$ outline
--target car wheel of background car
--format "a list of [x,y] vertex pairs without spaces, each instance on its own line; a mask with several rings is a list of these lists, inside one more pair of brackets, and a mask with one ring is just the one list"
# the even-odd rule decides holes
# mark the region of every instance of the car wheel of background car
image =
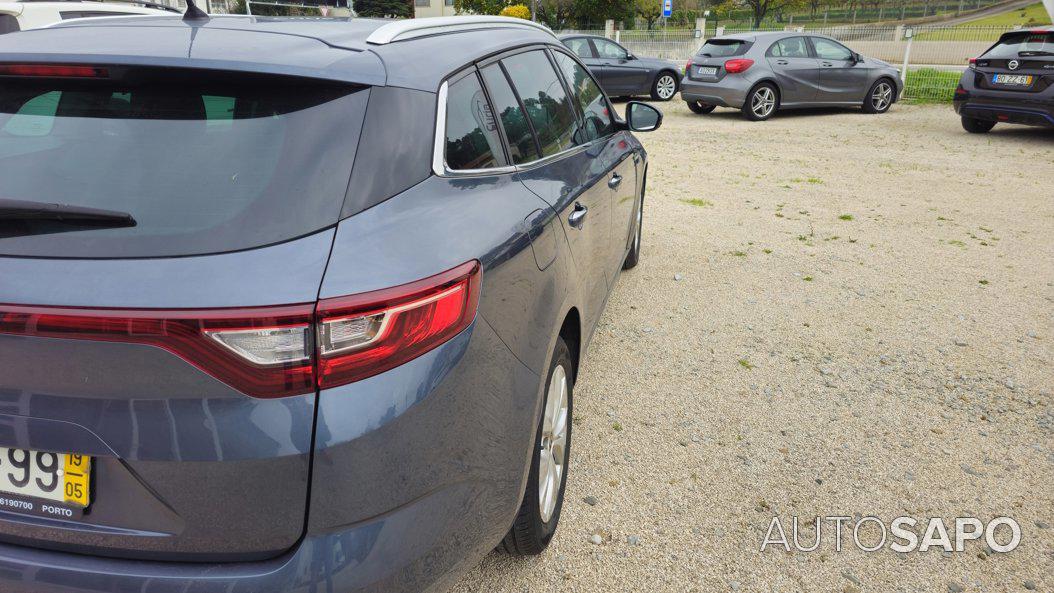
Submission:
[[669,101],[676,93],[678,89],[678,83],[675,75],[669,72],[661,72],[656,78],[653,84],[651,95],[653,100]]
[[634,268],[639,263],[642,237],[643,194],[640,205],[637,211],[636,220],[636,229],[631,249],[624,262],[623,270],[628,270]]
[[567,345],[561,337],[557,341],[549,371],[542,416],[539,421],[526,491],[514,523],[499,548],[512,555],[535,555],[541,553],[548,545],[558,525],[566,484],[570,445],[574,377],[571,356]]
[[895,87],[893,83],[886,78],[882,78],[874,83],[864,100],[863,109],[865,113],[884,113],[889,110],[895,97]]
[[767,83],[762,83],[752,89],[748,94],[743,106],[742,111],[747,118],[752,121],[761,121],[769,119],[777,109],[779,97],[778,92],[774,85]]
[[715,110],[716,106],[707,104],[699,101],[686,101],[687,105],[690,110],[694,113],[699,114],[706,114],[710,113]]
[[995,126],[996,122],[987,120],[981,120],[965,116],[961,117],[962,126],[967,132],[974,133],[987,133]]

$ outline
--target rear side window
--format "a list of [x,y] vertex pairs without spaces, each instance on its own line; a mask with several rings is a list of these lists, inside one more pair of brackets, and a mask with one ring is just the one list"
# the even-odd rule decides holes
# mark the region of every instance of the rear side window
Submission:
[[501,143],[497,130],[497,124],[476,73],[472,73],[449,86],[447,100],[446,129],[446,162],[449,169],[458,170],[485,169],[499,166],[503,163]]
[[138,224],[121,228],[88,228],[45,221],[0,220],[0,254],[49,257],[152,257],[216,253],[268,245],[308,234],[337,223],[346,194],[369,91],[361,87],[286,83],[284,79],[207,81],[199,73],[184,84],[167,83],[143,73],[137,82],[56,80],[48,81],[6,80],[0,88],[0,198],[62,204],[130,213]]
[[560,52],[553,52],[554,58],[564,75],[565,80],[571,88],[583,114],[583,125],[581,129],[575,136],[575,144],[584,144],[613,133],[614,128],[608,103],[601,90],[586,70],[571,58]]
[[564,88],[544,51],[536,50],[512,56],[502,61],[505,66],[513,85],[527,112],[528,117],[536,133],[542,157],[550,156],[572,147],[574,143],[573,136],[577,123],[577,119]]
[[509,145],[510,157],[514,164],[520,164],[539,159],[534,137],[526,117],[510,85],[500,64],[493,64],[482,69],[481,73],[491,99],[494,111],[500,121]]
[[727,39],[711,39],[704,44],[697,55],[701,57],[727,57],[741,55],[749,48],[750,44],[743,40]]
[[573,39],[569,39],[564,42],[566,46],[570,49],[577,55],[582,58],[592,58],[593,54],[592,49],[587,38],[575,38]]
[[0,34],[3,34],[20,31],[20,26],[16,17],[8,14],[0,14]]
[[1038,33],[1024,32],[1007,36],[999,41],[996,45],[983,55],[984,58],[995,59],[1012,59],[1024,57],[1041,57],[1054,58],[1054,33]]
[[804,37],[795,37],[780,40],[773,44],[770,49],[769,55],[777,57],[796,58],[806,58],[810,57],[809,51]]

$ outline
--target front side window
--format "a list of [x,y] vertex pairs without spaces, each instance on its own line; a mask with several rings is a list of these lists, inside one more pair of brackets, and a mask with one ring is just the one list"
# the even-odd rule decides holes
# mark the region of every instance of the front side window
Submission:
[[608,103],[600,88],[586,70],[570,57],[560,52],[554,52],[555,59],[574,95],[583,113],[583,126],[575,138],[576,144],[583,144],[611,134],[614,130]]
[[447,166],[454,170],[484,169],[499,166],[502,152],[500,137],[497,131],[497,124],[477,76],[473,73],[449,85],[446,109],[446,148],[445,155]]
[[574,143],[573,137],[577,124],[577,119],[565,90],[544,51],[535,50],[512,56],[502,61],[519,96],[536,133],[542,157],[550,156],[572,147]]
[[795,58],[806,58],[810,57],[806,42],[803,37],[794,37],[777,41],[770,49],[771,55],[776,57]]
[[584,38],[575,38],[566,40],[565,43],[569,49],[571,49],[575,54],[584,59],[587,58],[593,58],[593,52],[588,40]]
[[509,147],[510,157],[514,164],[521,164],[539,159],[534,137],[526,117],[510,85],[500,64],[493,64],[480,70],[485,84],[492,101],[494,112],[499,119],[505,132]]
[[848,60],[852,57],[852,52],[842,45],[828,39],[813,37],[812,40],[814,48],[819,58],[827,60]]
[[628,52],[625,49],[613,42],[601,39],[594,39],[594,44],[598,57],[606,59],[627,59]]

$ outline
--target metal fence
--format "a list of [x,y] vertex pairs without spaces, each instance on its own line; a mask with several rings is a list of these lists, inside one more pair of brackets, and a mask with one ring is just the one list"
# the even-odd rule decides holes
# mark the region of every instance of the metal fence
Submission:
[[[769,30],[787,30],[826,35],[838,40],[859,53],[897,65],[905,82],[905,97],[909,99],[931,101],[951,100],[957,82],[969,59],[980,55],[1011,27],[918,25],[914,26],[841,25],[825,27],[787,27]],[[660,58],[683,63],[697,52],[707,38],[715,35],[750,34],[753,30],[718,27],[705,33],[684,29],[615,31],[610,27],[606,30],[587,30],[578,32],[606,36],[615,40],[637,55]]]

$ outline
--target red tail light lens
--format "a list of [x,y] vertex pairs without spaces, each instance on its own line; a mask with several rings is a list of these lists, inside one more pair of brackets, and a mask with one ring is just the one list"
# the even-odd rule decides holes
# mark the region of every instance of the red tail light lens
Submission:
[[692,64],[692,60],[688,60],[685,65],[684,70],[684,75],[686,76],[689,74],[690,68]]
[[754,61],[750,59],[732,59],[725,62],[724,67],[727,73],[733,74],[745,72],[748,69],[754,64]]
[[6,65],[0,64],[0,75],[35,77],[99,78],[108,78],[108,69],[92,66],[54,65],[44,65],[22,64]]
[[245,394],[263,399],[303,394],[360,380],[406,363],[445,342],[470,325],[477,311],[481,280],[481,263],[473,261],[426,279],[390,289],[296,305],[237,309],[125,310],[13,305],[0,305],[0,334],[146,344],[167,350]]
[[314,303],[278,307],[210,310],[155,310],[121,311],[116,310],[0,305],[0,333],[45,337],[148,344],[168,350],[211,375],[248,395],[265,398],[307,393],[315,388],[311,326]]
[[968,62],[969,66],[970,69],[974,69],[976,68],[977,58],[969,58]]
[[481,278],[481,265],[473,261],[436,276],[402,286],[354,296],[321,300],[318,306],[319,362],[318,383],[320,388],[328,388],[356,381],[391,369],[423,354],[464,330],[474,319],[478,303]]

